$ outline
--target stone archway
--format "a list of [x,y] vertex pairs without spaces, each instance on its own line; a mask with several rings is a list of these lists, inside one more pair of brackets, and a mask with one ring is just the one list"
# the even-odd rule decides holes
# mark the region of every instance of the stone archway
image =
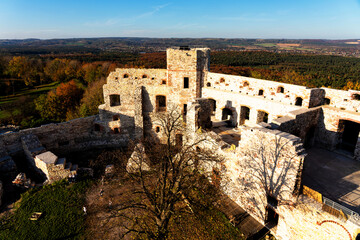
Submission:
[[236,115],[237,117],[236,110],[234,108],[230,107],[225,107],[222,109],[222,113],[221,120],[226,122],[229,127],[236,127]]
[[257,115],[257,123],[259,123],[263,122],[268,123],[269,118],[269,114],[268,113],[264,111],[258,110]]
[[239,124],[241,125],[245,124],[246,119],[247,120],[250,120],[250,108],[246,106],[241,106],[240,111],[240,117]]

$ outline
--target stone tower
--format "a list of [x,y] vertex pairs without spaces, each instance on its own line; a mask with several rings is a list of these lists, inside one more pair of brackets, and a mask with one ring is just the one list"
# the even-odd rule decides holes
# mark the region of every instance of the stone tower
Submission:
[[199,48],[181,47],[176,48],[171,48],[167,49],[167,59],[168,81],[168,85],[173,87],[180,95],[180,104],[187,104],[188,102],[201,97],[201,89],[203,86],[205,76],[205,72],[209,71],[210,55],[210,50],[207,48]]

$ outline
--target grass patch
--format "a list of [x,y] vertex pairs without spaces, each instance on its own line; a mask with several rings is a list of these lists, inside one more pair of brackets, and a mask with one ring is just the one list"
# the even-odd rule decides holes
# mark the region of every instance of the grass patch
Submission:
[[5,119],[10,117],[11,115],[9,111],[5,110],[1,111],[0,112],[0,119]]
[[47,92],[52,89],[56,88],[59,84],[59,82],[52,82],[52,83],[40,85],[33,88],[24,88],[16,92],[15,93],[14,95],[4,96],[0,96],[0,105],[5,103],[9,103],[18,99],[19,97],[27,95],[39,95]]
[[278,45],[274,43],[259,43],[257,44],[253,44],[255,45],[265,47],[275,47]]
[[[84,225],[84,216],[82,210],[84,202],[85,192],[89,183],[87,182],[81,182],[70,184],[64,180],[38,189],[33,189],[23,194],[20,200],[17,204],[15,213],[7,219],[0,219],[0,233],[0,239],[15,239],[19,240],[46,239],[83,239]],[[29,219],[33,212],[42,212],[43,214],[39,220],[33,222]]]

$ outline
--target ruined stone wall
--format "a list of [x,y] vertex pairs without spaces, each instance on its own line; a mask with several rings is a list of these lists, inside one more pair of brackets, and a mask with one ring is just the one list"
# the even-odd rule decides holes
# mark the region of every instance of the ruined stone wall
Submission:
[[[240,206],[261,223],[265,223],[267,211],[266,210],[270,203],[268,202],[267,195],[270,195],[278,200],[278,206],[288,205],[296,202],[296,196],[299,189],[303,162],[306,155],[302,146],[300,138],[290,134],[279,131],[262,128],[254,128],[242,127],[242,131],[241,140],[238,147],[234,148],[228,144],[221,140],[219,136],[213,132],[209,132],[201,133],[197,132],[192,134],[192,138],[195,142],[202,138],[206,140],[197,145],[202,149],[211,149],[214,153],[218,155],[219,159],[223,159],[222,163],[203,163],[201,169],[205,174],[212,175],[215,168],[220,174],[220,189],[232,200]],[[277,206],[270,205],[277,212]]]
[[[206,82],[204,83],[204,87],[219,90],[225,90],[223,91],[238,93],[242,95],[257,96],[262,99],[277,102],[283,103],[289,105],[295,105],[297,96],[302,98],[302,106],[305,107],[316,105],[316,103],[310,103],[311,98],[310,97],[313,90],[303,86],[289,84],[272,81],[258,79],[247,77],[230,75],[215,73],[208,72],[206,78]],[[282,91],[281,86],[283,89]]]
[[[144,103],[142,107],[145,112],[154,110],[156,105],[156,95],[167,95],[167,71],[158,69],[117,69],[107,77],[107,82],[103,87],[104,98],[105,104],[99,106],[100,114],[100,120],[99,124],[103,126],[105,131],[109,133],[116,133],[125,137],[134,138],[136,131],[139,135],[138,127],[144,127],[139,125],[138,118],[135,124],[135,115],[142,111],[136,110],[136,106],[140,103],[135,104],[137,99],[139,99],[135,91],[138,88],[142,86],[147,86],[147,89],[142,89],[141,92],[140,102]],[[114,103],[110,97],[115,95],[119,97],[119,103]],[[149,88],[153,91],[151,93],[147,92]]]
[[324,97],[328,99],[329,103],[324,101],[323,104],[329,105],[331,107],[337,108],[341,110],[344,110],[354,112],[358,112],[360,109],[360,91],[350,90],[346,91],[327,88],[321,88],[325,90],[325,95]]
[[[209,49],[192,49],[186,50],[172,49],[168,49],[167,54],[167,59],[168,69],[118,69],[110,74],[104,87],[104,97],[105,103],[99,107],[100,113],[100,120],[98,123],[103,127],[105,132],[126,136],[133,140],[136,135],[138,139],[142,133],[146,136],[159,135],[158,126],[154,122],[154,115],[158,112],[166,111],[169,108],[178,107],[181,111],[186,112],[188,102],[194,101],[196,97],[200,96],[201,86],[204,76],[204,71],[209,70]],[[165,106],[160,107],[158,97],[165,96]],[[120,101],[116,104],[112,104],[112,98],[115,94],[120,97]],[[141,86],[141,97],[135,90]]]
[[222,90],[211,88],[204,88],[202,91],[202,98],[208,98],[216,100],[216,110],[215,117],[218,121],[222,119],[222,109],[226,107],[233,111],[234,125],[241,125],[240,117],[242,113],[241,106],[244,106],[250,108],[250,117],[249,121],[252,123],[258,123],[258,111],[264,111],[268,113],[268,122],[271,122],[272,120],[285,115],[289,112],[302,108],[297,106],[285,104],[286,103],[279,102],[264,98],[260,96],[252,96],[236,92]]
[[316,128],[318,124],[319,118],[321,114],[321,107],[306,109],[301,109],[289,112],[286,116],[273,120],[272,122],[272,126],[278,130],[290,133],[301,138],[304,144],[311,146],[314,144],[314,139],[316,132]]
[[3,144],[3,148],[11,155],[24,151],[21,141],[21,137],[32,134],[37,136],[44,147],[49,150],[53,150],[55,149],[63,151],[76,151],[85,150],[94,147],[99,147],[124,146],[126,145],[129,139],[123,137],[119,137],[115,135],[111,135],[95,131],[94,126],[94,122],[97,116],[90,116],[90,117],[75,119],[67,122],[43,125],[36,128],[25,129],[18,132],[0,135],[0,140]]
[[355,239],[359,231],[359,225],[343,218],[336,217],[322,210],[322,204],[301,194],[301,196],[295,206],[287,205],[280,206],[276,209],[280,216],[278,225],[274,231],[276,238],[280,240],[291,239],[311,239],[326,240],[330,239],[335,240],[350,240]]
[[278,131],[261,128],[244,128],[242,131],[241,141],[232,156],[226,158],[222,171],[222,175],[221,188],[229,197],[243,208],[261,223],[265,223],[266,213],[266,208],[269,204],[267,200],[267,194],[269,194],[277,199],[280,205],[287,203],[296,201],[294,196],[299,186],[299,174],[302,170],[303,163],[305,156],[300,139],[298,137]]
[[334,150],[341,141],[341,133],[343,130],[343,126],[341,126],[341,120],[347,120],[355,122],[360,123],[360,114],[352,111],[347,111],[341,110],[337,108],[329,106],[324,106],[320,109],[322,109],[322,113],[320,116],[317,133],[316,137],[316,141],[319,145],[324,147],[330,150]]

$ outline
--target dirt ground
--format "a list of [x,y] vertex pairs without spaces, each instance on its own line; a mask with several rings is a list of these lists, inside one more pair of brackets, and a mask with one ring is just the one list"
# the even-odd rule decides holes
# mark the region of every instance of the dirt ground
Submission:
[[[132,180],[125,181],[118,179],[112,179],[111,181],[105,180],[100,180],[98,184],[93,186],[93,187],[87,194],[86,200],[87,218],[86,223],[88,234],[93,239],[121,239],[121,237],[126,231],[125,227],[129,227],[130,222],[126,222],[123,218],[115,217],[113,211],[112,211],[115,206],[120,206],[129,200],[129,194],[137,184],[131,181]],[[129,234],[123,239],[133,239],[133,235]]]

